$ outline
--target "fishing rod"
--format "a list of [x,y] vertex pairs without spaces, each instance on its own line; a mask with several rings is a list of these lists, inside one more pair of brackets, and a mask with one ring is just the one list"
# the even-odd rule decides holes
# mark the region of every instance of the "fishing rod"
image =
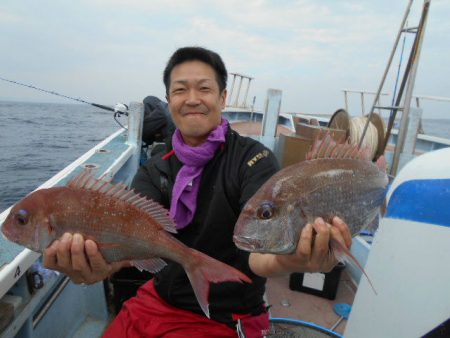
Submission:
[[116,119],[121,115],[129,116],[128,111],[128,106],[119,102],[114,108],[107,106],[91,102],[86,101],[82,99],[69,96],[58,93],[57,92],[44,89],[31,85],[22,83],[20,82],[7,79],[0,76],[0,80],[29,88],[47,93],[53,95],[65,98],[72,100],[90,105],[95,107],[109,111],[114,112],[114,119],[122,128],[127,129]]

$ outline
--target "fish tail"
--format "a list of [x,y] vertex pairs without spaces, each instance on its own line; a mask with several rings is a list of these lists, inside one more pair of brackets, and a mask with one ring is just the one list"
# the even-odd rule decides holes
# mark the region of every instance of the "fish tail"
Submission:
[[343,262],[350,265],[359,270],[364,274],[371,287],[376,295],[378,294],[371,280],[367,274],[364,269],[358,261],[348,249],[342,244],[338,241],[332,238],[330,241],[330,245],[332,253],[333,253],[338,261]]
[[195,250],[194,251],[193,260],[185,266],[185,270],[192,286],[197,299],[201,308],[207,317],[210,318],[209,309],[209,295],[210,283],[216,283],[229,281],[232,282],[243,282],[252,283],[252,280],[243,273],[236,269],[230,266],[204,254]]

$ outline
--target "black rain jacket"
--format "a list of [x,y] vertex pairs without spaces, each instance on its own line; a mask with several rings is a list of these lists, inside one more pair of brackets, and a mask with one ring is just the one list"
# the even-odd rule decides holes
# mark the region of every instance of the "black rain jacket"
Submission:
[[[249,268],[249,253],[237,248],[232,239],[234,227],[240,212],[246,202],[266,180],[270,178],[279,168],[277,161],[273,153],[258,142],[250,138],[241,136],[230,128],[224,146],[219,148],[215,156],[205,167],[202,175],[198,197],[196,213],[192,222],[185,228],[180,230],[174,236],[185,244],[240,270],[252,279],[253,284],[230,282],[211,284],[209,300],[211,318],[233,327],[232,314],[258,314],[265,310],[263,299],[266,279],[255,275]],[[176,176],[182,165],[175,154],[171,155],[171,140],[166,145],[166,152],[155,154],[137,173],[131,186],[137,191],[160,203],[166,208],[170,208],[171,193]],[[168,265],[155,276],[155,287],[160,296],[168,303],[176,307],[203,314],[187,277],[181,265],[169,261]]]

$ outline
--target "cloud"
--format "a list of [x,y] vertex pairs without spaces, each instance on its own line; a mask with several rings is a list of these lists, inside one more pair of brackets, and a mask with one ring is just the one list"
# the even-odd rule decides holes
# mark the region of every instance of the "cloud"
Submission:
[[0,7],[0,22],[3,24],[19,24],[23,23],[23,21],[21,17],[10,12],[6,9],[1,6]]
[[[262,106],[267,88],[283,89],[283,108],[292,111],[319,111],[328,112],[343,103],[342,88],[376,90],[383,72],[405,9],[405,2],[343,0],[338,2],[303,0],[294,1],[242,0],[217,1],[123,0],[86,0],[74,2],[26,1],[10,2],[7,9],[0,6],[0,30],[5,33],[0,36],[0,44],[7,47],[0,55],[0,74],[16,79],[102,101],[114,103],[118,100],[138,100],[149,94],[164,96],[161,74],[168,57],[176,48],[186,45],[201,45],[217,51],[222,55],[229,71],[243,73],[255,77],[249,97],[257,96],[257,104]],[[429,95],[448,96],[449,80],[444,74],[448,74],[450,47],[448,35],[450,24],[446,18],[450,5],[447,1],[434,1],[431,7],[416,89]],[[419,4],[411,14],[411,23],[417,22],[421,9]],[[18,89],[22,98],[29,95]],[[389,88],[392,88],[393,78],[389,77]],[[1,94],[15,92],[9,88]]]

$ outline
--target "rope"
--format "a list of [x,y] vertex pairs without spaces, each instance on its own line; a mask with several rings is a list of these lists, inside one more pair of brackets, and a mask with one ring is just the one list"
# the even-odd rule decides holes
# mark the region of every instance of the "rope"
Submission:
[[[351,144],[358,144],[361,139],[365,126],[368,120],[368,117],[355,117],[349,120],[349,140]],[[367,130],[363,140],[361,144],[361,148],[368,147],[371,153],[371,159],[374,158],[378,148],[378,133],[377,129],[372,122],[369,123]]]

